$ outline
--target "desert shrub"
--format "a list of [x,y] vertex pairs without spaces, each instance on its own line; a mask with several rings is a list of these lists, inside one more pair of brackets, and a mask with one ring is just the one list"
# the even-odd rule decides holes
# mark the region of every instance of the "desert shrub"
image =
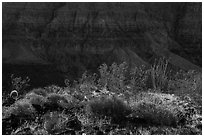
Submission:
[[33,135],[48,135],[48,133],[45,129],[39,128],[33,131]]
[[139,124],[161,125],[174,126],[176,125],[176,119],[172,113],[170,112],[172,111],[166,110],[162,107],[156,106],[156,105],[152,103],[148,103],[142,102],[143,103],[139,103],[135,109],[134,107],[134,114],[135,112],[137,116],[136,117],[142,121],[139,122],[143,122]]
[[34,109],[29,101],[30,100],[24,99],[20,99],[22,100],[19,100],[12,105],[8,110],[10,113],[19,117],[25,118],[29,118],[33,117],[36,112],[35,109]]
[[152,126],[151,128],[147,127],[141,127],[137,129],[136,130],[136,134],[142,135],[146,134],[144,135],[200,135],[203,133],[199,131],[194,128],[188,127],[179,127],[175,128],[166,126]]
[[60,112],[55,111],[53,112],[49,112],[47,113],[43,116],[44,120],[44,128],[48,133],[49,134],[64,134],[64,133],[68,134],[72,134],[74,133],[75,135],[75,131],[81,130],[81,123],[76,116],[72,116],[68,115],[65,114]]
[[86,70],[78,80],[74,80],[71,85],[70,82],[68,79],[65,79],[65,83],[66,87],[65,89],[69,92],[66,92],[72,95],[78,99],[81,100],[83,100],[85,96],[91,94],[91,92],[97,89],[97,74],[93,73],[95,74],[88,73]]
[[46,90],[47,94],[54,93],[62,95],[69,94],[71,93],[71,88],[69,87],[60,87],[56,85],[51,85],[46,87],[45,88],[45,92]]
[[149,70],[145,69],[145,67],[143,64],[142,66],[133,68],[130,72],[130,84],[131,88],[135,90],[136,91],[141,90],[145,90],[149,87],[151,87],[147,85],[147,83],[149,79],[148,80],[149,76]]
[[23,94],[25,90],[29,85],[30,84],[28,84],[30,80],[29,77],[27,77],[24,79],[23,79],[20,77],[14,77],[13,73],[11,76],[11,90],[16,90],[21,94]]
[[187,72],[185,72],[181,70],[182,71],[177,72],[173,78],[172,79],[169,85],[169,89],[172,90],[185,89],[185,90],[187,89],[191,91],[195,91],[196,89],[200,89],[201,81],[202,83],[201,75],[196,72],[192,70],[191,70]]
[[203,74],[199,73],[198,74],[194,76],[194,83],[195,81],[194,86],[194,91],[198,92],[198,93],[202,94],[202,75]]
[[35,110],[30,103],[29,100],[25,99],[21,99],[17,101],[9,107],[3,110],[5,111],[3,115],[2,123],[3,125],[3,129],[2,127],[3,134],[11,134],[11,132],[15,130],[20,126],[27,121],[31,121],[35,119],[36,110],[35,112]]
[[34,121],[27,121],[25,122],[17,128],[18,129],[12,131],[11,134],[12,135],[46,135],[47,133],[42,127],[42,125]]
[[81,114],[77,114],[77,116],[79,120],[83,126],[84,127],[86,127],[82,131],[88,135],[99,135],[100,133],[101,132],[106,134],[112,130],[111,125],[111,118],[107,117],[102,117],[104,118],[100,117],[91,115],[80,113]]
[[9,107],[2,106],[2,119],[8,118],[10,116],[11,112],[10,113],[11,108]]
[[153,66],[152,66],[150,71],[152,82],[153,88],[158,90],[162,90],[166,91],[168,87],[168,79],[167,74],[168,60],[164,58],[160,58],[157,62],[156,60]]
[[173,79],[172,78],[169,82],[169,91],[170,91],[179,96],[184,98],[189,96],[200,108],[201,110],[202,102],[202,74],[195,71],[189,70],[191,71],[186,72],[182,71],[177,72]]
[[113,63],[109,68],[106,64],[102,64],[99,68],[100,75],[100,79],[98,81],[99,87],[102,88],[107,87],[110,91],[115,92],[122,92],[124,90],[125,84],[125,79],[126,79],[125,75],[127,71],[127,63],[124,62],[120,64],[119,65],[115,63]]
[[43,96],[39,95],[35,93],[31,93],[33,92],[26,94],[25,98],[29,100],[29,102],[33,105],[37,105],[43,107],[46,101],[46,98]]
[[187,98],[182,99],[182,103],[179,104],[177,104],[183,108],[179,110],[177,114],[177,115],[179,119],[180,124],[183,124],[195,126],[199,126],[201,124],[202,118],[200,110],[197,106],[197,104],[189,97],[185,97]]
[[132,118],[141,119],[145,122],[149,124],[157,125],[176,126],[179,122],[181,120],[178,116],[179,113],[183,114],[184,108],[183,106],[184,102],[182,101],[176,96],[168,94],[156,93],[141,93],[137,95],[137,97],[129,102],[133,113],[130,115]]
[[[25,99],[27,99],[32,105],[36,110],[38,113],[39,114],[43,114],[47,112],[49,110],[59,110],[68,109],[76,106],[78,104],[75,104],[76,102],[72,96],[67,93],[62,92],[56,93],[46,93],[46,91],[45,90],[37,89],[35,90],[33,90],[25,95]],[[47,94],[44,94],[45,93]]]
[[47,91],[45,89],[41,88],[37,88],[32,90],[31,89],[30,93],[34,93],[41,96],[45,96],[43,97],[47,96]]
[[86,84],[95,85],[96,80],[97,78],[97,74],[93,73],[95,74],[89,74],[86,70],[82,75],[82,76],[79,81],[80,84]]
[[46,109],[55,110],[68,109],[73,107],[72,98],[68,95],[62,95],[55,93],[50,93],[49,95],[48,93],[48,97],[47,95],[45,106],[48,108]]
[[56,85],[52,85],[45,87],[46,92],[49,93],[59,93],[59,94],[63,93],[63,88],[60,87]]
[[126,103],[121,99],[115,96],[104,96],[102,97],[101,97],[91,100],[88,105],[88,112],[96,116],[105,116],[110,117],[114,120],[112,121],[117,121],[124,120],[125,116],[126,116],[130,113],[130,109]]
[[[26,90],[30,85],[28,84],[30,80],[27,76],[24,80],[22,77],[14,77],[14,74],[12,74],[11,77],[11,82],[9,82],[9,93],[8,91],[4,91],[3,89],[2,93],[2,97],[3,105],[5,105],[9,106],[14,103],[15,103],[15,101],[23,96]],[[18,94],[14,97],[12,97],[10,96],[12,92],[15,93],[16,93]],[[17,91],[18,92],[13,92],[13,91]]]
[[63,129],[61,128],[65,128],[65,125],[62,124],[64,120],[65,121],[68,119],[64,116],[63,118],[61,114],[60,116],[60,113],[56,112],[49,112],[45,114],[44,117],[44,128],[48,133],[49,134],[53,134],[60,131],[61,130]]
[[75,92],[72,92],[72,96],[78,100],[80,101],[84,101],[85,99],[85,95],[81,92],[77,91],[73,91]]

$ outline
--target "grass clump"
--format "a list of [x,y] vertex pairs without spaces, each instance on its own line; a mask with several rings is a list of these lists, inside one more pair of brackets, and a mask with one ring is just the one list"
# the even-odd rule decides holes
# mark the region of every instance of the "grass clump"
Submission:
[[119,122],[120,120],[124,120],[127,115],[130,114],[130,109],[126,103],[121,99],[119,97],[113,96],[103,96],[105,97],[101,97],[91,100],[88,104],[89,111],[92,112],[90,113],[96,116],[100,116],[105,117],[103,116],[110,117],[111,117],[114,122]]
[[133,113],[130,116],[130,118],[134,119],[141,124],[142,123],[144,123],[152,125],[160,125],[171,126],[175,127],[178,123],[178,119],[177,115],[178,111],[183,109],[182,107],[178,105],[179,103],[179,101],[177,97],[173,95],[158,93],[140,93],[136,98],[130,101],[130,105]]
[[45,97],[41,95],[39,95],[33,92],[30,93],[26,94],[25,98],[29,100],[29,101],[35,109],[36,110],[38,114],[42,114],[45,113],[45,109],[44,111],[46,102],[47,101]]
[[48,94],[46,90],[42,88],[36,88],[38,89],[34,89],[29,92],[31,93],[35,93],[37,95],[43,96],[44,97],[48,95],[46,94]]
[[2,124],[5,126],[2,129],[3,134],[11,134],[12,131],[17,129],[20,126],[27,121],[31,121],[35,120],[35,116],[36,112],[35,110],[27,99],[21,99],[23,100],[19,100],[16,102],[11,106],[7,109],[4,115],[4,119],[2,120]]
[[62,92],[58,93],[51,93],[50,91],[46,92],[46,90],[42,89],[35,89],[33,90],[27,94],[26,94],[24,98],[27,99],[38,112],[39,113],[46,113],[48,111],[54,111],[58,110],[61,111],[65,109],[70,109],[75,106],[74,105],[73,102],[74,102],[74,98],[70,95],[66,93],[62,94]]
[[11,108],[9,111],[10,111],[10,113],[19,117],[25,118],[29,117],[33,117],[36,111],[35,110],[32,105],[29,101],[30,100],[24,99],[20,100],[19,100],[16,102],[15,103]]
[[47,100],[45,104],[47,109],[52,110],[58,110],[69,109],[73,107],[71,98],[70,97],[66,95],[62,95],[55,93],[51,93],[46,97],[46,101]]
[[28,93],[30,94],[26,94],[25,98],[29,100],[29,102],[33,105],[37,105],[44,106],[45,102],[46,102],[46,98],[43,96],[39,95],[35,93]]
[[135,109],[134,107],[134,113],[137,115],[133,117],[137,117],[136,122],[138,122],[138,124],[142,124],[155,125],[159,125],[164,126],[162,125],[171,126],[176,126],[176,119],[172,113],[171,112],[171,111],[163,109],[162,107],[159,107],[152,103],[148,103],[142,102],[144,103],[139,103]]
[[46,92],[49,93],[57,93],[62,94],[63,92],[63,88],[60,87],[55,85],[52,85],[45,87]]

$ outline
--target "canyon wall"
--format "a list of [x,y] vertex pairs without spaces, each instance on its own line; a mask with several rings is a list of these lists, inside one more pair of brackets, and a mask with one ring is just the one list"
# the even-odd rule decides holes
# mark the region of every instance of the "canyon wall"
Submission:
[[53,64],[59,70],[63,72],[68,72],[72,70],[82,72],[87,69],[96,69],[100,64],[105,63],[110,64],[113,62],[121,62],[126,61],[132,66],[136,66],[144,64],[149,65],[153,63],[156,58],[163,56],[167,57],[173,66],[187,70],[192,69],[201,70],[202,62],[202,3],[119,3],[59,3],[4,3],[2,5],[3,10],[2,19],[2,43],[3,63],[12,64]]

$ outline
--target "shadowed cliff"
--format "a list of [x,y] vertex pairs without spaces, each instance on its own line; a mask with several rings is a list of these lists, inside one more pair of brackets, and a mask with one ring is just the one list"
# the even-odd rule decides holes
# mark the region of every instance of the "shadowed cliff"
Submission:
[[155,59],[163,56],[169,59],[170,64],[178,68],[186,70],[193,69],[201,71],[202,63],[202,17],[202,3],[3,3],[2,7],[3,15],[2,25],[3,33],[3,45],[2,49],[3,59],[3,63],[24,65],[29,64],[50,65],[55,67],[59,72],[68,73],[73,73],[73,75],[79,76],[86,70],[96,70],[100,64],[105,63],[110,64],[114,62],[121,62],[126,61],[130,66],[151,65]]

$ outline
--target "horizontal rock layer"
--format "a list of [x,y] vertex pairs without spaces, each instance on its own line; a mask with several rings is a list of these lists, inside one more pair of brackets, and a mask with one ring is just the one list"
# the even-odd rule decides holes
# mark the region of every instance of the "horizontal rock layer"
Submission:
[[202,37],[202,17],[202,7],[201,3],[112,3],[6,3],[4,2],[2,6],[3,10],[2,19],[3,27],[3,63],[18,64],[28,64],[32,63],[39,64],[54,64],[61,72],[68,72],[76,67],[75,71],[83,71],[87,69],[96,69],[100,64],[105,63],[110,64],[113,62],[118,62],[127,61],[131,66],[136,66],[144,64],[148,65],[154,62],[155,58],[163,56],[169,59],[171,64],[177,67],[187,70],[192,69],[201,70],[202,52]]

